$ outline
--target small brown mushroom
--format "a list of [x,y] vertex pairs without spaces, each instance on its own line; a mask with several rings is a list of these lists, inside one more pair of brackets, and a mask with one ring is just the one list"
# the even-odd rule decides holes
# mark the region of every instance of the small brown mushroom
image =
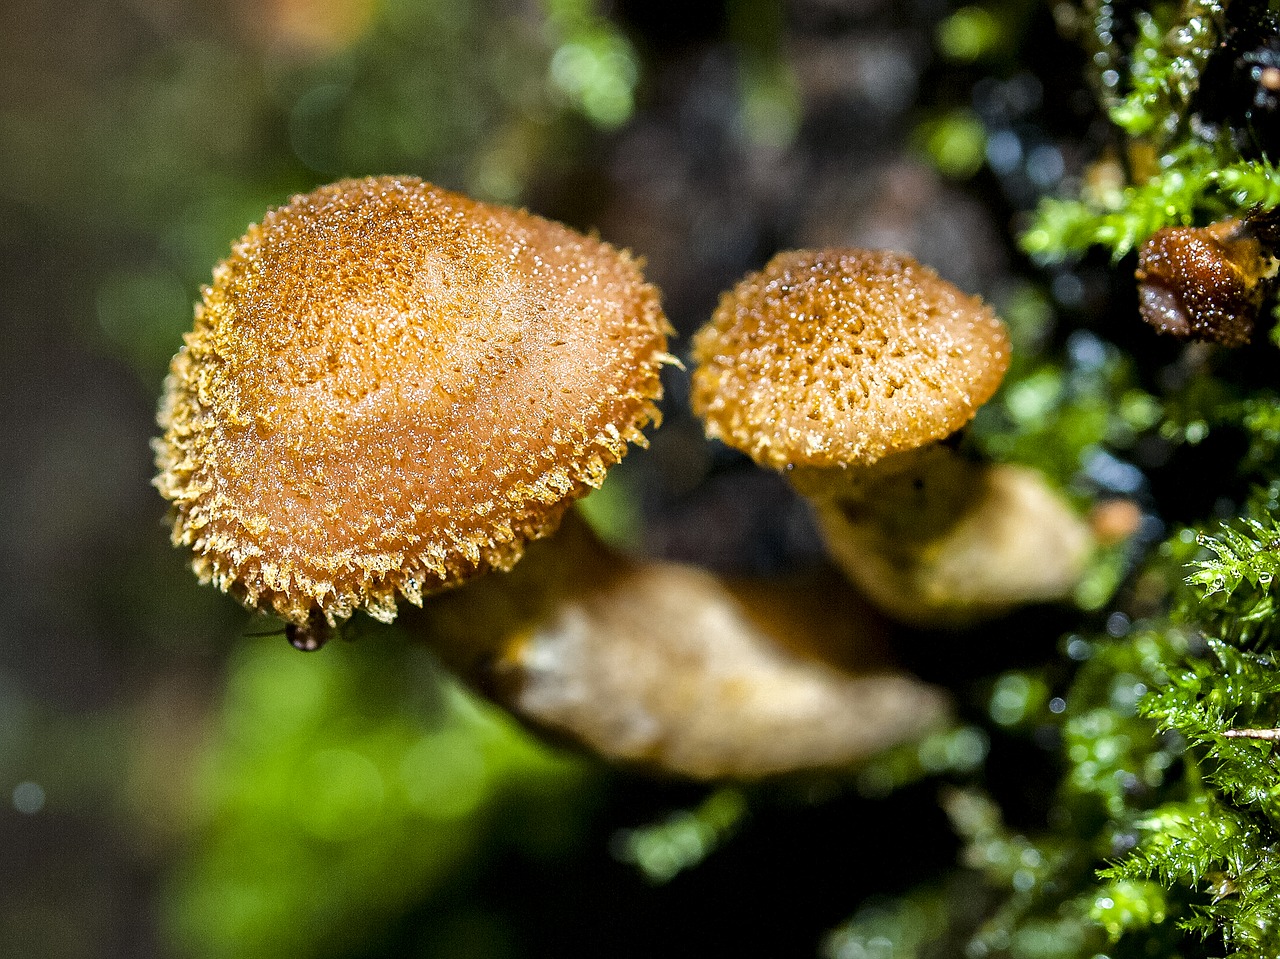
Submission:
[[481,203],[405,176],[342,181],[295,198],[250,228],[204,290],[193,330],[172,363],[158,418],[165,434],[155,442],[159,490],[172,502],[173,542],[193,549],[195,572],[250,607],[272,611],[288,622],[295,645],[318,645],[325,629],[360,608],[383,622],[395,617],[397,595],[419,604],[423,596],[517,561],[528,541],[552,532],[570,503],[598,484],[657,413],[668,329],[657,295],[627,253],[527,212]]
[[1079,577],[1090,544],[1086,526],[1032,471],[972,463],[946,443],[995,392],[1009,362],[1009,343],[1003,324],[981,300],[964,293],[909,257],[883,251],[820,250],[783,253],[724,295],[712,319],[695,337],[692,401],[709,435],[745,451],[761,465],[786,470],[796,487],[813,500],[832,554],[857,585],[889,612],[920,625],[956,625],[1001,612],[1021,602],[1061,598]]
[[750,779],[799,771],[848,766],[894,745],[915,739],[947,719],[947,700],[942,692],[886,664],[883,623],[846,585],[827,575],[788,580],[729,581],[688,565],[630,560],[606,548],[571,513],[556,536],[531,545],[524,560],[509,573],[487,577],[430,601],[406,617],[406,625],[429,642],[460,673],[534,727],[588,747],[610,759],[684,777]]
[[1248,343],[1267,287],[1265,281],[1275,275],[1278,261],[1266,255],[1247,222],[1229,219],[1203,227],[1168,227],[1157,231],[1140,247],[1137,271],[1140,313],[1143,319],[1161,333],[1237,347]]

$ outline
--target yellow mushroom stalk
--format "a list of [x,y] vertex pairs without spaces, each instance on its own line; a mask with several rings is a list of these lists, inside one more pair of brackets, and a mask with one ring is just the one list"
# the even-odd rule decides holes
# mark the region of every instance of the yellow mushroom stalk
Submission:
[[554,530],[568,504],[598,484],[649,422],[655,422],[668,329],[657,295],[626,252],[524,211],[474,201],[406,176],[344,180],[292,199],[249,229],[203,291],[192,332],[172,363],[159,413],[156,486],[172,505],[173,541],[192,550],[195,573],[249,606],[281,616],[299,645],[316,646],[326,629],[359,609],[384,622],[395,617],[398,597],[419,605],[423,597],[492,569],[509,569],[529,541]]
[[692,402],[709,435],[743,451],[763,466],[786,471],[796,487],[812,499],[832,555],[856,584],[883,608],[903,619],[924,626],[960,625],[1005,611],[1018,603],[1061,598],[1075,584],[1091,545],[1086,527],[1038,475],[1028,470],[969,462],[944,441],[965,426],[996,391],[1009,364],[1010,344],[1003,324],[989,307],[907,256],[884,251],[832,249],[785,252],[724,295],[712,319],[695,337]]

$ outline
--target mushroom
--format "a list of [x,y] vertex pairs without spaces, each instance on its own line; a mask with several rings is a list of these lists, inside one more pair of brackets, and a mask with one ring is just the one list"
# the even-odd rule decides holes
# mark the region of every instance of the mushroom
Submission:
[[487,577],[429,602],[406,618],[406,625],[429,642],[454,669],[530,725],[621,762],[683,777],[752,779],[804,770],[846,767],[894,745],[911,741],[946,721],[949,711],[943,692],[889,665],[884,650],[885,625],[847,585],[826,573],[787,579],[730,580],[688,565],[629,559],[605,547],[572,512],[554,538],[531,545],[524,560],[508,574]]
[[974,463],[955,450],[957,434],[996,390],[1010,361],[1005,326],[981,300],[964,293],[909,257],[890,252],[834,249],[783,253],[724,295],[712,319],[693,339],[692,408],[704,419],[707,434],[745,452],[761,465],[787,471],[794,485],[812,500],[831,554],[855,583],[883,608],[906,621],[925,626],[960,625],[1003,612],[1019,603],[1060,598],[1078,581],[1091,543],[1086,526],[1036,473],[1019,467]]
[[293,198],[249,229],[203,291],[193,330],[172,362],[158,419],[165,432],[155,443],[159,491],[172,502],[173,543],[192,548],[195,573],[249,606],[283,617],[296,646],[315,648],[330,628],[359,608],[382,622],[395,618],[397,595],[413,602],[491,569],[510,569],[529,541],[553,531],[571,502],[596,486],[657,414],[668,327],[655,291],[628,253],[526,212],[475,201],[411,178],[386,176],[342,181]]
[[[1256,234],[1253,220],[1228,219],[1203,227],[1168,227],[1158,230],[1141,246],[1136,272],[1141,317],[1160,333],[1213,342],[1233,347],[1248,344],[1269,280],[1274,277],[1280,262],[1265,252]],[[1264,235],[1275,229],[1265,214],[1256,225]]]

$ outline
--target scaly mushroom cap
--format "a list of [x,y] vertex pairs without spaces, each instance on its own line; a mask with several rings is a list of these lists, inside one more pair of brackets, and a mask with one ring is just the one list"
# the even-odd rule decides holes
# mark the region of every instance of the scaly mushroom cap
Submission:
[[159,416],[165,435],[156,441],[159,491],[173,502],[173,542],[193,548],[196,573],[252,607],[269,608],[298,626],[322,613],[331,625],[360,607],[382,621],[394,618],[397,593],[412,601],[491,568],[510,568],[528,540],[552,531],[570,502],[598,483],[649,421],[656,422],[667,327],[657,296],[627,253],[526,212],[474,201],[410,178],[382,177],[343,181],[294,198],[249,229],[203,291],[193,330],[172,363]]
[[783,252],[723,296],[711,321],[693,340],[692,408],[705,420],[707,434],[747,453],[760,464],[779,469],[794,465],[820,468],[872,463],[893,452],[913,449],[949,435],[967,423],[997,388],[1008,365],[1010,350],[1005,326],[982,301],[963,292],[911,258],[888,251],[836,250]]

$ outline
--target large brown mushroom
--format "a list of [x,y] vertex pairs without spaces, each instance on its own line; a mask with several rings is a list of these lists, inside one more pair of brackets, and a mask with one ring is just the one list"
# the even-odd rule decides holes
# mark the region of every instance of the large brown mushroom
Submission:
[[656,421],[668,327],[655,292],[627,253],[527,212],[481,203],[404,176],[343,181],[295,198],[250,228],[204,290],[193,331],[171,365],[159,418],[165,434],[155,443],[161,493],[173,503],[173,542],[192,548],[196,574],[251,607],[271,610],[288,622],[302,644],[359,608],[385,622],[395,617],[397,595],[412,602],[490,569],[511,568],[528,542],[553,530],[570,503],[598,484],[649,422]]
[[1027,601],[1060,598],[1076,583],[1090,543],[1085,525],[1031,470],[972,463],[948,442],[995,392],[1009,363],[1009,341],[1003,325],[990,308],[908,257],[891,252],[850,249],[784,252],[724,295],[712,319],[694,338],[693,407],[705,421],[707,434],[742,450],[762,465],[786,471],[799,490],[812,498],[833,556],[864,591],[889,612],[920,625],[961,625]]

